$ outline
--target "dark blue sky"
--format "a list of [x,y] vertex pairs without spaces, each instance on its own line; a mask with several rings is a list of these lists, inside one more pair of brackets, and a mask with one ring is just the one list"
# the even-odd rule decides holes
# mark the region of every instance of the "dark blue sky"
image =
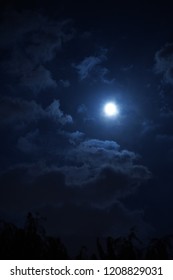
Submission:
[[[1,78],[0,109],[0,127],[1,131],[0,144],[1,157],[0,168],[0,217],[22,225],[28,212],[38,213],[46,219],[44,226],[49,233],[65,237],[78,237],[86,239],[98,236],[104,237],[108,235],[114,236],[127,234],[131,228],[135,227],[138,234],[142,236],[152,236],[173,233],[173,206],[172,201],[173,131],[172,127],[173,115],[173,28],[171,4],[141,1],[105,2],[100,3],[63,1],[14,1],[5,1],[1,8],[0,40]],[[106,118],[102,112],[104,104],[111,100],[118,102],[120,113],[115,119]]]

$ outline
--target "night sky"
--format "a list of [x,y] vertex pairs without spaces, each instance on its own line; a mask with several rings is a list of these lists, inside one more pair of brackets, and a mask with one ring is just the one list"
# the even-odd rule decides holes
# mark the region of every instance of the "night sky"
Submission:
[[[41,216],[43,226],[48,234],[60,237],[73,247],[91,243],[98,236],[102,238],[109,236],[125,236],[133,228],[141,238],[160,236],[173,233],[173,99],[173,21],[171,4],[166,1],[110,1],[50,1],[1,1],[0,18],[0,86],[0,204],[0,218],[22,227],[28,212]],[[114,102],[118,109],[118,114],[112,117],[104,115],[104,107],[107,102]]]

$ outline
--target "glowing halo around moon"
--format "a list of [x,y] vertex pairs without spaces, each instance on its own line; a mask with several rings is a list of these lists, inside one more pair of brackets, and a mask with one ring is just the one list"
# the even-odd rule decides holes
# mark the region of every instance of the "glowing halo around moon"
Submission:
[[119,111],[117,105],[113,102],[109,102],[105,104],[103,109],[105,116],[110,117],[114,117],[118,115],[119,113]]

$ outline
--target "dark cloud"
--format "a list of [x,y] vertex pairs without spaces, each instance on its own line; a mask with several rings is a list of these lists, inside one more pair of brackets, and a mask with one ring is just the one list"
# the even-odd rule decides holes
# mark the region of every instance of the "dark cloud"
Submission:
[[83,185],[84,188],[83,191],[86,197],[90,198],[90,200],[94,205],[101,206],[109,206],[116,202],[115,201],[135,192],[136,188],[138,187],[152,176],[144,166],[135,166],[130,170],[128,172],[124,172],[115,168],[111,166],[106,165],[101,167],[98,171],[98,173],[94,179],[92,179]]
[[[133,152],[125,150],[121,150],[119,145],[113,141],[92,139],[88,140],[84,140],[84,134],[78,131],[70,133],[59,131],[57,135],[67,138],[70,142],[63,149],[58,145],[63,141],[56,139],[54,144],[51,136],[50,144],[48,139],[45,135],[46,147],[42,139],[41,131],[35,130],[18,139],[18,148],[25,153],[30,153],[33,158],[32,163],[20,164],[3,171],[0,176],[1,206],[1,212],[6,213],[11,213],[11,216],[16,215],[23,215],[28,211],[38,211],[43,215],[47,211],[46,217],[51,220],[49,222],[49,228],[55,231],[59,229],[53,226],[52,219],[61,221],[60,225],[59,233],[67,234],[95,234],[109,234],[118,232],[118,230],[127,230],[139,220],[142,222],[141,214],[128,210],[120,200],[125,196],[132,194],[138,187],[151,177],[151,175],[147,168],[136,163],[138,156]],[[120,221],[120,229],[116,228],[115,223],[117,219]],[[88,230],[81,227],[81,220],[85,220],[85,226]],[[38,155],[34,163],[34,151]],[[51,152],[53,156],[51,164],[49,156]],[[66,222],[60,216],[68,217]],[[88,227],[95,224],[93,230]],[[103,216],[106,219],[103,224]]]
[[20,165],[10,169],[2,174],[0,179],[1,181],[1,191],[3,195],[1,197],[1,209],[8,212],[17,212],[19,215],[19,212],[25,213],[30,209],[36,208],[49,203],[53,204],[65,199],[66,193],[64,181],[63,174],[59,172],[47,172],[44,162],[38,162],[37,164],[27,165]]
[[80,188],[82,187],[84,194],[86,191],[85,197],[90,196],[90,201],[101,203],[110,203],[119,197],[132,193],[140,185],[151,177],[151,174],[146,167],[135,163],[138,157],[135,153],[125,150],[121,150],[118,144],[113,141],[103,141],[95,139],[84,141],[68,152],[66,152],[65,161],[65,165],[59,169],[65,176],[67,185],[76,185]]
[[23,44],[27,54],[32,56],[31,59],[37,62],[43,61],[44,62],[51,60],[56,54],[57,50],[61,49],[63,43],[68,41],[72,39],[74,35],[74,30],[71,26],[71,20],[65,20],[59,21],[53,20],[42,14],[29,10],[23,10],[20,12],[10,9],[3,13],[0,31],[2,40],[0,44],[1,48],[14,48],[19,47]]
[[39,136],[39,131],[38,129],[34,131],[32,131],[30,132],[26,134],[26,135],[19,138],[18,141],[17,145],[18,149],[25,153],[34,153],[38,152],[38,144],[34,143],[35,141]]
[[[52,233],[56,234],[58,231],[60,235],[66,236],[70,235],[71,237],[76,236],[80,237],[80,238],[84,237],[88,239],[90,237],[116,235],[122,234],[123,235],[127,234],[134,225],[138,224],[137,230],[147,228],[146,224],[142,220],[142,213],[137,211],[133,211],[129,212],[124,206],[117,202],[109,208],[100,208],[92,206],[84,205],[65,204],[56,207],[48,206],[40,209],[40,213],[44,216],[46,215],[48,217],[47,222],[47,226]],[[59,223],[55,224],[54,216]]]
[[[115,196],[113,188],[113,184],[126,184],[126,178],[125,180],[122,175],[118,175],[122,178],[115,178],[110,187],[105,180],[100,181],[100,185],[90,184],[84,187],[86,189],[66,185],[65,180],[65,176],[55,167],[48,167],[43,161],[37,164],[27,165],[21,165],[11,169],[0,175],[0,188],[2,196],[0,197],[1,207],[1,212],[8,213],[12,216],[16,214],[20,216],[24,215],[28,211],[36,211],[47,218],[47,227],[50,232],[56,234],[91,236],[102,235],[100,236],[115,234],[127,233],[131,227],[136,225],[140,226],[145,223],[142,220],[142,213],[139,211],[130,211],[119,201],[111,199],[112,203],[110,203],[110,195]],[[102,171],[102,177],[104,177],[107,171]],[[102,190],[107,187],[106,196],[104,191]],[[112,174],[108,174],[111,175],[110,182],[113,177]],[[105,195],[104,204],[103,202],[103,198]]]
[[5,97],[1,96],[0,103],[0,111],[1,123],[8,124],[8,123],[23,122],[28,122],[35,121],[43,117],[44,113],[44,111],[41,105],[37,104],[35,100],[27,101],[19,98],[11,97]]
[[55,80],[54,81],[51,75],[51,72],[41,65],[39,66],[31,71],[32,72],[28,71],[27,73],[23,73],[23,77],[21,77],[21,85],[22,85],[30,89],[34,92],[36,92],[36,93],[51,87],[54,88],[58,85],[57,84]]
[[19,84],[28,88],[35,92],[39,92],[47,88],[56,87],[57,83],[52,76],[51,72],[47,67],[46,63],[51,61],[62,48],[62,45],[72,39],[74,35],[74,30],[71,26],[71,22],[68,20],[64,20],[60,22],[52,20],[45,16],[35,12],[29,11],[25,11],[17,12],[9,9],[4,16],[1,25],[0,32],[2,40],[0,45],[1,49],[6,49],[6,56],[4,56],[3,69],[17,79]]
[[10,123],[24,122],[28,123],[40,120],[41,119],[49,119],[54,122],[59,124],[64,125],[68,123],[72,123],[73,121],[72,117],[69,115],[65,115],[61,109],[60,108],[60,104],[59,100],[55,100],[48,106],[47,106],[44,110],[42,106],[35,101],[31,100],[32,101],[27,101],[23,99],[18,98],[6,97],[8,98],[4,97],[1,96],[0,105],[1,111],[0,115],[1,119],[1,123],[7,124]]
[[57,124],[51,124],[53,123],[48,121],[47,123],[45,120],[42,128],[40,123],[39,128],[40,129],[34,129],[19,137],[17,141],[16,146],[18,150],[19,151],[28,156],[28,161],[29,159],[32,163],[35,158],[36,162],[38,160],[44,160],[49,162],[49,164],[56,162],[62,163],[62,159],[64,156],[65,151],[69,149],[70,147],[70,142],[69,137],[66,137],[62,131],[57,128]]
[[172,43],[168,43],[170,44],[167,44],[156,53],[155,58],[155,68],[154,68],[156,73],[161,74],[163,75],[164,81],[164,82],[168,84],[173,85],[173,45]]
[[[119,145],[113,141],[103,141],[95,139],[84,140],[84,133],[78,131],[72,132],[68,132],[60,130],[57,130],[51,133],[40,129],[31,131],[18,139],[17,147],[23,152],[33,154],[37,152],[41,160],[46,159],[52,154],[52,163],[55,170],[64,174],[66,182],[69,186],[77,185],[78,187],[83,186],[84,189],[91,185],[99,186],[103,182],[107,191],[113,187],[112,191],[117,194],[120,193],[124,194],[135,191],[133,190],[144,181],[150,177],[150,173],[147,168],[137,163],[139,156],[133,152],[126,150],[121,150]],[[61,158],[59,165],[56,160]],[[90,187],[88,188],[93,189],[94,187]],[[108,182],[106,187],[106,181]]]

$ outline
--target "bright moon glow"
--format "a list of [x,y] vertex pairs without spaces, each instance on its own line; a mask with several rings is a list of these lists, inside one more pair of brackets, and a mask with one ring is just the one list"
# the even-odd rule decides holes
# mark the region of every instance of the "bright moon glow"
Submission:
[[107,103],[104,107],[104,111],[105,115],[110,117],[115,116],[119,113],[118,110],[117,105],[115,103],[111,102],[109,103]]

